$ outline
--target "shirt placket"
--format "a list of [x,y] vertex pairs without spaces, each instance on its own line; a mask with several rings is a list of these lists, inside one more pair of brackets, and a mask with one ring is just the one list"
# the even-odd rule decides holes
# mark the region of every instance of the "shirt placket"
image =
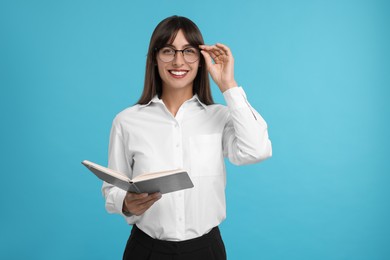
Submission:
[[[183,168],[183,154],[182,131],[182,124],[181,124],[183,113],[182,107],[176,116],[174,122],[173,127],[174,135],[173,133],[174,157],[175,163],[177,168]],[[176,228],[177,236],[183,238],[185,237],[185,216],[184,195],[184,191],[177,191],[172,194],[175,202],[175,216]]]

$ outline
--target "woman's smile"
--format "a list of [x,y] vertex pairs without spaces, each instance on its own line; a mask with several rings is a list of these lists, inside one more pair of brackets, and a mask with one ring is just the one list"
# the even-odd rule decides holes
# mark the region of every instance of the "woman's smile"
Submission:
[[189,70],[168,70],[168,71],[172,76],[173,77],[179,79],[184,78],[187,74]]

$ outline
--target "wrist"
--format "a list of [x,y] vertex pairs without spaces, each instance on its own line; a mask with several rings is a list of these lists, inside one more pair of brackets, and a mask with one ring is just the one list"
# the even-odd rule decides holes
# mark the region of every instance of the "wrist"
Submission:
[[238,85],[236,81],[234,79],[233,81],[226,83],[222,85],[221,85],[220,89],[222,93],[232,88],[237,87],[238,87]]
[[130,213],[128,209],[127,208],[125,201],[124,199],[122,207],[122,213],[127,214],[129,214]]

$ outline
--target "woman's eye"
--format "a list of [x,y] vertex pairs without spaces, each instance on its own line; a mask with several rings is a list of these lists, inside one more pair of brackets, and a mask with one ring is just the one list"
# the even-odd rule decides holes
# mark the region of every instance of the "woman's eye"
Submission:
[[175,53],[175,51],[170,48],[164,48],[160,51],[162,51],[162,53],[167,55],[171,55]]
[[189,48],[187,49],[186,49],[183,51],[187,54],[196,54],[196,52],[197,52],[195,48]]

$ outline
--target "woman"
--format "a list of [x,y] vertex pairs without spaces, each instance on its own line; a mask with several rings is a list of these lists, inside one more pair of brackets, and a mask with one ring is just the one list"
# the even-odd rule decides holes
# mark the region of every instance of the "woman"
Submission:
[[[197,26],[186,17],[172,16],[159,23],[152,35],[148,52],[144,90],[138,104],[119,113],[114,120],[111,132],[109,151],[109,168],[125,173],[131,178],[143,173],[183,168],[187,170],[194,184],[194,188],[166,194],[140,194],[128,193],[107,183],[103,183],[103,193],[106,199],[106,209],[111,213],[120,213],[133,228],[122,259],[172,259],[174,255],[176,259],[226,259],[225,248],[219,232],[218,226],[226,217],[225,196],[226,172],[223,158],[228,157],[231,162],[238,165],[258,162],[271,156],[271,143],[268,137],[267,126],[264,120],[249,104],[242,88],[238,87],[234,77],[234,60],[230,49],[223,44],[205,45],[201,34]],[[225,98],[228,107],[214,104],[210,90],[208,74],[210,74]]]

